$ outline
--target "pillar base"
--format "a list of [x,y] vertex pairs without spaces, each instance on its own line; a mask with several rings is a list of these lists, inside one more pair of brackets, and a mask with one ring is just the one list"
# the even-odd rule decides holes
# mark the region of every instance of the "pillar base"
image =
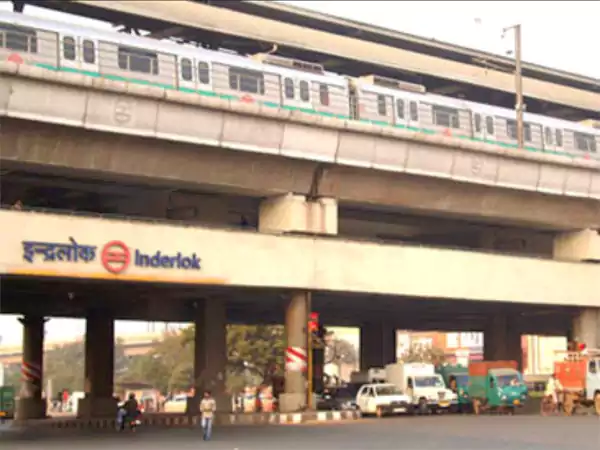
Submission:
[[21,398],[17,399],[15,403],[16,409],[15,419],[20,420],[43,419],[47,417],[46,413],[47,409],[47,404],[45,399],[29,398]]
[[289,413],[303,411],[306,407],[306,394],[298,393],[283,393],[279,395],[279,411],[283,413]]
[[86,396],[85,398],[79,399],[77,411],[77,418],[112,418],[116,417],[118,403],[116,399],[112,397],[110,398],[94,398]]

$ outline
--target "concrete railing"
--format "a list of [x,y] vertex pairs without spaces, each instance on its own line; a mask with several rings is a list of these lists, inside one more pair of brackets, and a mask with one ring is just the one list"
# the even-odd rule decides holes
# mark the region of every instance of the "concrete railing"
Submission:
[[410,130],[287,110],[258,103],[245,103],[224,98],[202,96],[176,90],[53,71],[38,67],[2,62],[0,66],[0,116],[85,128],[92,130],[146,137],[344,165],[440,178],[499,187],[585,198],[600,198],[600,162],[544,153],[529,152],[443,135],[432,135]]

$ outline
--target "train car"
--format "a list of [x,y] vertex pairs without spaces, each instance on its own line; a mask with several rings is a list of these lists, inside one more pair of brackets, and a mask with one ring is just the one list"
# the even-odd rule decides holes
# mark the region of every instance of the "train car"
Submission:
[[[327,71],[320,65],[263,53],[249,57],[167,41],[78,26],[56,21],[50,21],[12,12],[0,12],[0,58],[56,71],[74,72],[84,75],[179,90],[193,94],[217,96],[234,101],[259,102],[267,106],[338,118],[364,121],[385,126],[395,126],[425,133],[469,138],[507,147],[517,147],[517,129],[513,110],[426,93],[423,86],[374,75],[353,79]],[[524,139],[526,149],[569,155],[573,157],[597,157],[600,146],[600,130],[574,122],[524,113]]]
[[[325,71],[319,66],[269,55],[258,60],[225,52],[208,50],[188,45],[90,28],[84,28],[61,22],[45,20],[19,14],[2,12],[0,16],[0,57],[12,58],[16,61],[36,65],[47,69],[79,73],[85,75],[119,80],[200,94],[219,95],[227,99],[251,102],[255,101],[277,107],[284,105],[288,108],[345,119],[349,118],[348,88],[345,77]],[[289,89],[290,81],[293,86],[293,93]]]

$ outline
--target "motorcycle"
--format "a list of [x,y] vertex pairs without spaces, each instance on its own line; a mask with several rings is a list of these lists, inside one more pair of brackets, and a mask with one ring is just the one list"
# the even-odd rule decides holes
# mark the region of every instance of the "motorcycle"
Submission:
[[121,407],[119,407],[117,421],[117,427],[118,431],[123,432],[127,428],[130,432],[135,432],[136,430],[141,424],[140,418],[142,413],[138,408],[137,413],[134,417],[127,414],[125,410]]

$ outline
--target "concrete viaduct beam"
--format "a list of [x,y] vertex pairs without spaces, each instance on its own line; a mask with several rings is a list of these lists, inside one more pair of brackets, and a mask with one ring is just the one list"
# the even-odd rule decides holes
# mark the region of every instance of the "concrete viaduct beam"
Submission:
[[[73,128],[2,118],[2,133],[0,137],[0,161],[4,169],[33,167],[38,170],[64,174],[85,171],[89,175],[118,180],[127,178],[149,183],[191,188],[204,188],[262,196],[292,193],[310,195],[315,172],[320,168],[319,163],[282,157],[232,151],[150,139],[89,131]],[[398,208],[422,214],[461,217],[482,221],[564,230],[600,228],[600,209],[596,200],[564,197],[506,189],[501,189],[419,176],[332,165],[323,172],[318,196],[336,198],[341,203],[364,204]]]

